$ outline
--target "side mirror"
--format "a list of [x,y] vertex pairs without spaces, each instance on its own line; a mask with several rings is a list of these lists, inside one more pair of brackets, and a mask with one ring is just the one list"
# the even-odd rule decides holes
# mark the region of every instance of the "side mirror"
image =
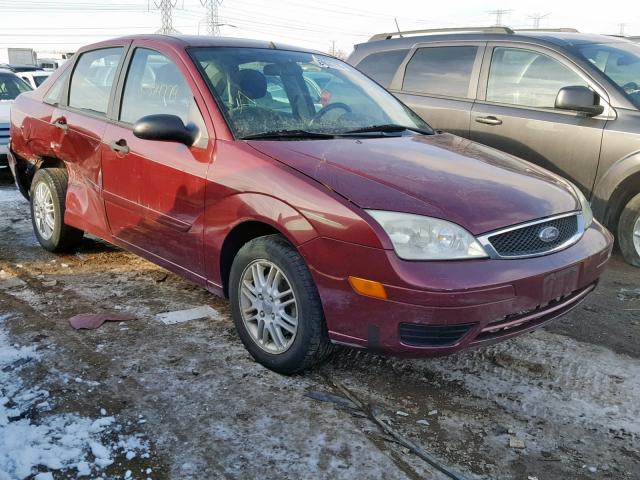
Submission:
[[560,89],[556,98],[555,104],[555,108],[559,109],[576,111],[585,113],[589,116],[597,116],[604,112],[604,107],[599,104],[599,95],[585,86],[568,86]]
[[196,140],[197,134],[196,129],[191,129],[185,126],[181,119],[177,115],[161,114],[149,115],[141,118],[133,125],[133,133],[137,138],[149,140],[177,142],[188,146],[192,146]]

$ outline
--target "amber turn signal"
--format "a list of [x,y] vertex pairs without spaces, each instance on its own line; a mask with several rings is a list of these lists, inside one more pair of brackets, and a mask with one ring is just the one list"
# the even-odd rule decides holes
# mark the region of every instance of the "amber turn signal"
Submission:
[[387,299],[387,295],[384,287],[381,283],[356,277],[350,276],[348,278],[350,284],[355,291],[360,294],[366,296],[383,299]]

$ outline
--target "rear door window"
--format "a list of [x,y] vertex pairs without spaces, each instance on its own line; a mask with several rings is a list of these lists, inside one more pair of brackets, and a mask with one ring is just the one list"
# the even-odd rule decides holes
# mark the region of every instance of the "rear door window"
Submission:
[[531,50],[503,47],[496,47],[493,52],[487,87],[486,101],[530,107],[554,109],[558,92],[561,88],[569,86],[588,86],[587,82],[581,78],[578,74],[557,60],[547,55]]
[[403,85],[403,90],[413,92],[464,98],[468,98],[473,69],[478,50],[478,46],[444,46],[440,47],[430,47],[418,48],[407,65]]
[[123,52],[123,47],[115,47],[86,52],[82,54],[78,60],[71,77],[69,97],[69,106],[100,115],[106,115],[116,71]]
[[409,49],[402,49],[398,50],[392,50],[374,53],[367,56],[357,65],[358,69],[382,85],[388,87],[393,79],[399,66],[407,55]]
[[65,85],[69,76],[70,69],[68,67],[59,77],[54,83],[48,91],[44,98],[44,102],[53,105],[58,105],[62,100],[62,96]]

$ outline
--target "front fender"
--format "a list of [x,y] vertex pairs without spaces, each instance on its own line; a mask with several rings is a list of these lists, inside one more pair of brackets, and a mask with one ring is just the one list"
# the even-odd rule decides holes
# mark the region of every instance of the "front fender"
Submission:
[[611,165],[596,184],[593,193],[591,201],[594,215],[603,224],[611,229],[615,229],[615,225],[618,217],[628,198],[640,192],[640,152],[635,152],[622,158]]
[[311,223],[297,210],[283,201],[269,195],[258,193],[239,193],[225,198],[205,209],[204,218],[205,229],[204,234],[204,246],[207,253],[206,260],[207,277],[215,284],[222,285],[222,278],[219,261],[225,240],[231,231],[241,224],[249,222],[258,222],[269,226],[283,235],[294,245],[298,246],[318,237],[318,233]]

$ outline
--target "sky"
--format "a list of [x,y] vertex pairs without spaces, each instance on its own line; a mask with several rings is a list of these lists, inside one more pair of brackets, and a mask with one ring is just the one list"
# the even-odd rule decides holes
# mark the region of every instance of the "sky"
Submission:
[[[381,1],[361,0],[312,2],[303,0],[222,0],[219,9],[222,36],[262,39],[331,52],[333,48],[348,54],[355,44],[365,42],[372,34],[396,30],[395,18],[402,30],[450,27],[495,25],[496,17],[489,12],[499,9],[508,10],[501,23],[514,28],[532,27],[534,15],[545,15],[540,26],[549,28],[573,27],[585,32],[619,34],[623,22],[626,35],[640,35],[640,10],[633,7],[631,0],[608,0],[606,9],[599,8],[597,14],[585,1],[512,0],[486,1],[456,0],[448,2],[427,2],[423,0],[407,0]],[[109,1],[87,0],[0,0],[0,47],[30,47],[41,52],[60,52],[73,51],[81,46],[112,37],[135,33],[153,33],[161,27],[161,16],[153,0],[117,0]],[[206,34],[205,9],[199,0],[173,0],[176,4],[173,14],[173,28],[184,34]]]

